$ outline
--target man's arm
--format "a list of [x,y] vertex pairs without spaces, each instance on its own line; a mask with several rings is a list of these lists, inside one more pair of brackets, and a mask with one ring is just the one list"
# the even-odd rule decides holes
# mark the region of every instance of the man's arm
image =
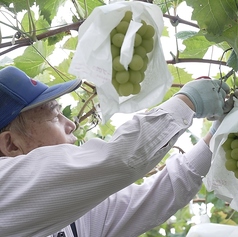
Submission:
[[176,154],[171,156],[167,161],[166,166],[163,170],[152,176],[145,179],[144,183],[140,185],[133,184],[114,194],[76,221],[78,232],[81,237],[94,236],[99,236],[116,237],[127,236],[136,237],[145,232],[163,223],[173,215],[181,208],[188,204],[190,200],[194,197],[201,187],[202,181],[202,177],[206,175],[210,166],[212,153],[202,138],[190,151],[184,154]]

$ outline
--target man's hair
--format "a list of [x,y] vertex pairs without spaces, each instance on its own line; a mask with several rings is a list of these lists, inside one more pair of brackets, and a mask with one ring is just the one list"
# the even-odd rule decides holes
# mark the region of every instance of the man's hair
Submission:
[[[44,108],[48,108],[50,111],[50,106],[52,102],[53,101],[49,101],[45,103],[36,107],[32,108],[31,110],[25,111],[21,113],[11,122],[6,126],[0,130],[0,134],[6,131],[12,131],[12,130],[25,137],[29,137],[30,135],[28,132],[27,128],[26,115],[28,113],[33,110],[38,110]],[[0,157],[3,156],[5,156],[0,149]]]
[[31,110],[25,111],[21,113],[11,122],[6,126],[0,130],[0,134],[5,131],[10,131],[11,129],[11,128],[18,132],[18,133],[22,134],[26,136],[30,134],[27,134],[27,130],[25,118],[25,114],[29,112],[29,111],[43,109],[41,108],[46,108],[50,109],[50,104],[51,106],[52,101],[49,101],[45,103],[36,107],[32,108]]
[[[6,131],[11,131],[11,129],[13,129],[24,136],[27,136],[26,124],[25,119],[24,113],[20,113],[12,122],[0,130],[0,134]],[[5,156],[1,151],[0,149],[0,157]]]

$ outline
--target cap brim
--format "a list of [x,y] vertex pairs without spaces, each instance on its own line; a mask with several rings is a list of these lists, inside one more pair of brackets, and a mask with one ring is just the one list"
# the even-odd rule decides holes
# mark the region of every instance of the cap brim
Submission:
[[82,81],[83,80],[77,79],[69,81],[59,84],[49,87],[41,94],[27,106],[22,109],[21,112],[34,108],[45,103],[58,98],[63,95],[71,92],[77,89],[81,85]]

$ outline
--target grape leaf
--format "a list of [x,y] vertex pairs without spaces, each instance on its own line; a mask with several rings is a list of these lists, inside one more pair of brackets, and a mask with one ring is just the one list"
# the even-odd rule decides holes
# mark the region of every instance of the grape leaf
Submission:
[[[22,12],[20,11],[28,9],[28,2],[26,1],[18,0],[14,0],[14,3],[13,0],[1,0],[1,4],[2,4],[7,7],[8,10],[14,13],[18,12]],[[34,0],[29,0],[29,4],[31,7],[34,3]],[[11,6],[13,3],[13,7]]]
[[168,11],[168,9],[173,8],[179,7],[177,6],[182,2],[184,1],[182,0],[173,0],[169,1],[161,0],[154,0],[153,3],[159,6],[162,12],[164,13]]
[[163,29],[162,34],[162,36],[167,37],[169,37],[168,27],[165,26]]
[[52,36],[48,37],[48,44],[51,45],[55,45],[56,43],[61,41],[64,37],[65,36],[65,32],[61,32],[61,33],[56,34]]
[[236,40],[238,36],[238,24],[237,9],[237,5],[236,1],[226,0],[211,0],[207,1],[203,0],[199,0],[195,1],[191,0],[186,0],[187,4],[193,8],[192,17],[193,20],[196,20],[200,28],[201,32],[203,32],[206,39],[213,42],[218,43],[225,41],[232,47],[238,56],[238,41]]
[[71,61],[72,53],[70,53],[69,57],[64,59],[58,66],[51,67],[47,68],[47,70],[50,74],[50,75],[54,77],[54,79],[47,82],[47,85],[51,86],[52,85],[60,83],[62,83],[69,80],[75,79],[75,76],[72,75],[68,73],[67,68],[68,70]]
[[197,32],[195,31],[181,31],[177,33],[176,36],[178,39],[185,40],[197,35]]
[[187,73],[183,68],[176,67],[172,65],[168,65],[169,70],[172,75],[174,79],[173,82],[174,83],[184,84],[192,80],[192,74]]
[[14,60],[15,66],[22,70],[26,72],[27,75],[31,77],[35,77],[37,75],[42,72],[43,68],[44,68],[45,60],[44,58],[46,58],[50,55],[51,55],[55,47],[56,46],[48,46],[47,43],[46,43],[42,41],[38,41],[32,45],[27,47],[22,55],[15,58]]
[[[38,5],[41,10],[40,12],[43,17],[50,23],[57,13],[60,6],[64,4],[67,1],[65,0],[35,0],[29,0],[29,5],[32,6],[35,2],[37,6]],[[14,9],[9,8],[11,9],[8,10],[12,10],[13,13],[28,9],[28,1],[17,0],[11,1],[13,0],[3,0],[0,2],[8,7],[13,3],[14,7]]]
[[186,0],[187,4],[193,8],[192,19],[197,21],[200,28],[201,29],[205,32],[215,35],[222,35],[224,31],[234,26],[235,24],[237,27],[237,6],[235,2],[236,1],[226,0],[211,0],[207,1],[203,0]]
[[163,99],[163,101],[165,101],[172,97],[180,88],[179,85],[180,83],[182,88],[182,85],[192,80],[192,75],[186,72],[183,68],[179,68],[172,65],[168,65],[169,70],[173,77],[174,78],[173,83],[173,84],[177,84],[177,86],[173,86],[168,90]]
[[202,36],[196,33],[198,32],[184,31],[176,34],[176,37],[180,39],[183,39],[183,43],[186,47],[185,49],[180,55],[181,58],[186,58],[190,57],[195,58],[203,58],[209,47],[213,45],[215,43],[209,42],[202,34]]
[[57,14],[59,7],[63,5],[66,1],[67,0],[37,0],[36,2],[39,6],[41,10],[41,13],[48,22],[50,23]]
[[185,131],[189,133],[190,133],[189,137],[192,144],[194,145],[198,142],[200,138],[198,137],[189,130]]
[[34,79],[35,79],[43,83],[49,85],[47,86],[51,86],[55,84],[53,83],[52,82],[52,77],[51,73],[47,70],[44,70],[43,72],[34,77]]
[[[37,30],[36,34],[40,34],[46,31],[50,26],[46,20],[41,16],[36,20],[35,16],[35,12],[33,11],[31,11],[31,15],[33,19],[35,26],[35,27]],[[26,12],[23,17],[21,23],[21,27],[24,32],[28,32],[30,31],[29,26],[29,16],[27,12]]]
[[103,5],[101,1],[95,0],[86,1],[82,0],[77,0],[77,1],[82,8],[87,10],[88,15],[95,9],[93,8]]
[[106,137],[108,134],[111,135],[113,134],[115,130],[115,126],[111,124],[111,120],[110,120],[105,124],[99,124],[98,129],[99,127],[98,134],[100,134],[102,137]]
[[63,110],[62,112],[64,116],[65,116],[70,119],[72,119],[72,118],[71,114],[72,116],[71,106],[69,105],[67,105]]
[[231,67],[236,71],[238,71],[238,60],[237,55],[234,50],[233,50],[227,62],[227,65]]
[[78,43],[78,37],[71,37],[64,43],[63,48],[66,49],[71,50],[75,50]]
[[233,27],[224,31],[222,35],[219,36],[210,34],[205,35],[206,38],[210,41],[212,41],[218,43],[225,41],[235,50],[236,54],[238,54],[238,43],[236,39],[237,39],[238,35],[238,25],[235,27]]

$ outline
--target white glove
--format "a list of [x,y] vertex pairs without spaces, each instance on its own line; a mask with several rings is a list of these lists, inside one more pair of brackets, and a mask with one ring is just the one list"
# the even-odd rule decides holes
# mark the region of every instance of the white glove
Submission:
[[230,90],[229,86],[224,82],[219,80],[205,79],[199,79],[186,83],[177,94],[184,94],[190,99],[193,104],[195,108],[195,118],[207,118],[210,120],[215,120],[220,118],[224,113],[225,103],[225,99]]
[[215,121],[213,121],[212,125],[209,130],[209,132],[213,135],[214,135],[220,125],[222,121],[225,116],[223,117],[221,118],[223,119],[219,119]]

